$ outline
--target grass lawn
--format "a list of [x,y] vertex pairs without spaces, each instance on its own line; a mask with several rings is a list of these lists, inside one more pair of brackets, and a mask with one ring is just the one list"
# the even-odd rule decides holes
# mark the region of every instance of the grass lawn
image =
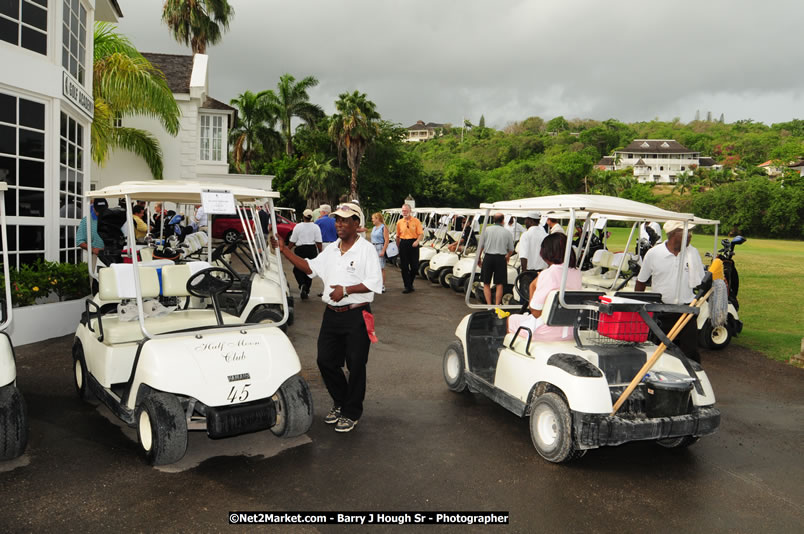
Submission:
[[[754,349],[776,360],[786,361],[792,356],[799,353],[804,332],[804,303],[801,298],[804,293],[804,242],[753,238],[749,237],[747,242],[737,247],[734,258],[740,278],[739,300],[740,304],[740,319],[744,324],[742,333],[732,342]],[[630,230],[622,228],[611,228],[612,236],[608,243],[612,251],[623,250]],[[692,244],[703,254],[713,249],[713,235],[693,234]]]

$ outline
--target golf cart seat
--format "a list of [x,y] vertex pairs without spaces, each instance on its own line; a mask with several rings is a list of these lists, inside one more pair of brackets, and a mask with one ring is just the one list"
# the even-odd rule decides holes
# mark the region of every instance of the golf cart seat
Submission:
[[[579,313],[589,313],[585,310],[568,309],[562,306],[559,297],[560,290],[553,290],[547,295],[543,309],[542,316],[547,326],[565,327],[569,329],[567,337],[562,341],[550,341],[546,343],[564,343],[569,340],[574,342],[572,331]],[[603,291],[581,290],[565,291],[564,298],[567,305],[579,305],[599,302],[599,297],[605,295]],[[509,332],[504,339],[504,345],[524,354],[527,354],[528,342],[528,332],[518,334]]]
[[[217,321],[213,310],[201,309],[174,310],[167,315],[144,318],[145,328],[151,334],[160,334],[193,328],[199,328],[217,325]],[[133,265],[125,264],[99,270],[99,294],[104,301],[117,301],[136,298],[133,279],[134,272]],[[122,321],[116,314],[92,318],[91,327],[100,337],[102,331],[103,343],[109,345],[138,342],[143,339],[143,334],[138,320]],[[191,262],[190,264],[165,266],[162,270],[162,295],[180,297],[190,295],[186,290],[187,280],[195,273],[209,266],[206,262]],[[156,298],[160,293],[159,279],[155,267],[140,267],[140,282],[143,299]],[[238,317],[222,312],[224,324],[238,324],[242,322]]]

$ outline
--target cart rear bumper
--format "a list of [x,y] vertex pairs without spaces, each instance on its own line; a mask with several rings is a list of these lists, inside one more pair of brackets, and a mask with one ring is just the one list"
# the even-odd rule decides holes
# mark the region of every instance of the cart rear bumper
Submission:
[[210,438],[222,438],[250,432],[254,432],[271,428],[276,422],[276,406],[271,398],[239,405],[220,407],[206,407],[207,431]]
[[626,418],[618,416],[573,412],[573,425],[578,446],[583,449],[617,445],[631,441],[654,440],[686,436],[702,436],[714,433],[720,425],[720,411],[713,407],[702,407],[689,414],[668,417],[648,418]]

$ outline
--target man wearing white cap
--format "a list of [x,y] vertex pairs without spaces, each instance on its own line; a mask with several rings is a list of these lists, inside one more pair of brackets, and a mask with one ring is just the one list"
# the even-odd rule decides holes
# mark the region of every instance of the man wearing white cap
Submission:
[[[371,341],[376,341],[370,305],[376,293],[382,293],[382,276],[377,252],[369,242],[358,235],[357,231],[364,223],[361,207],[351,203],[345,203],[333,213],[339,238],[314,259],[303,259],[296,255],[279,240],[280,251],[294,266],[309,276],[320,276],[324,284],[324,294],[322,299],[326,304],[319,335],[317,363],[328,391],[333,400],[333,407],[325,418],[325,423],[334,424],[336,432],[348,432],[353,429],[362,415],[366,386],[366,366]],[[348,380],[342,369],[345,364],[349,372]]]
[[[682,258],[681,252],[684,233],[684,223],[680,221],[668,221],[662,226],[667,236],[666,241],[655,246],[646,253],[635,286],[636,291],[645,291],[649,279],[652,291],[661,294],[663,303],[676,304],[689,304],[694,298],[694,288],[702,282],[704,275],[704,267],[697,249],[688,244],[683,255],[684,264],[679,286],[679,271]],[[700,363],[700,357],[697,345],[697,328],[695,320],[690,320],[676,338],[675,343],[687,357]],[[661,314],[660,318],[662,330],[667,333],[672,329],[681,314]],[[691,238],[691,231],[694,225],[688,222],[687,243]]]
[[540,271],[548,267],[540,253],[543,239],[548,235],[539,223],[542,214],[537,211],[527,213],[525,220],[525,225],[527,229],[520,239],[518,247],[518,252],[521,264],[521,271],[531,270]]
[[[303,213],[303,222],[295,225],[289,239],[288,249],[292,249],[296,246],[296,255],[305,259],[311,259],[316,257],[322,250],[322,235],[319,226],[312,222],[312,210],[306,208]],[[309,296],[309,292],[312,281],[307,274],[294,266],[293,272],[301,292],[300,298],[305,301]]]

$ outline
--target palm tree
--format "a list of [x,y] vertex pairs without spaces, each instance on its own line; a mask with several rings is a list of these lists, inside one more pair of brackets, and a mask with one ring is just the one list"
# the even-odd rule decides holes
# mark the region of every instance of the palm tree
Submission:
[[230,104],[238,109],[237,122],[229,134],[230,141],[232,145],[234,165],[239,172],[244,165],[246,174],[251,172],[252,164],[258,153],[258,148],[261,147],[265,153],[270,153],[281,145],[281,136],[274,128],[276,121],[276,116],[271,113],[265,102],[265,91],[254,94],[250,91],[246,91],[235,99],[231,99]]
[[351,171],[350,194],[352,199],[359,200],[357,177],[362,158],[368,146],[379,135],[379,126],[377,122],[381,116],[376,112],[374,103],[366,98],[366,94],[355,91],[351,93],[341,93],[335,104],[337,112],[333,117],[329,129],[330,136],[337,145],[339,157],[345,152],[348,165]]
[[193,53],[205,54],[208,43],[214,45],[221,40],[223,31],[227,30],[230,22],[234,15],[234,11],[227,0],[166,0],[163,6],[162,20],[167,24],[176,41],[191,46]]
[[154,178],[161,179],[163,168],[162,153],[157,140],[150,133],[139,129],[114,126],[115,119],[127,115],[142,115],[158,119],[167,132],[174,136],[178,134],[180,112],[163,74],[138,52],[126,37],[116,33],[113,26],[99,21],[94,29],[93,92],[95,108],[94,118],[91,128],[91,156],[99,166],[104,164],[111,150],[118,148],[134,152],[145,160]]
[[307,199],[307,208],[313,208],[325,202],[335,191],[337,187],[336,179],[336,170],[332,165],[332,160],[327,160],[322,154],[314,154],[306,159],[305,163],[297,173],[296,177],[298,190],[301,196]]
[[289,74],[285,74],[280,77],[276,92],[270,90],[265,92],[266,105],[279,120],[286,147],[286,155],[292,155],[293,150],[291,124],[293,117],[298,117],[309,125],[314,126],[316,121],[323,117],[324,113],[320,106],[310,103],[307,90],[318,85],[318,80],[312,76],[308,76],[296,83],[295,77]]

